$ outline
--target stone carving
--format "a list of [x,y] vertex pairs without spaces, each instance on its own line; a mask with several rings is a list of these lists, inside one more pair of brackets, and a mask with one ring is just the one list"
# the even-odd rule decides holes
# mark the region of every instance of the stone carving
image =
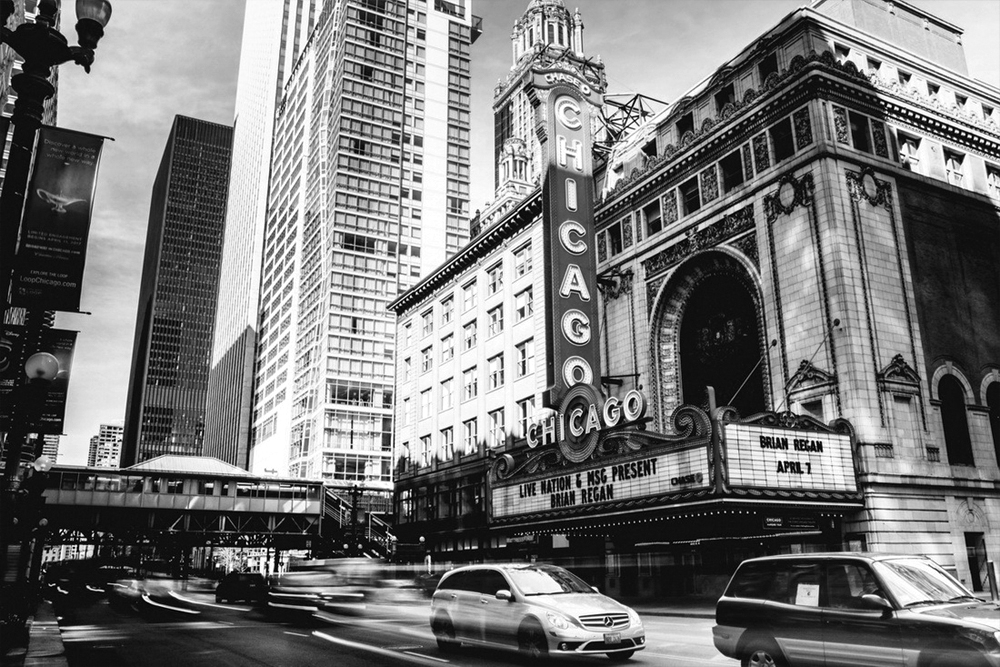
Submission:
[[759,173],[769,168],[770,164],[767,137],[765,133],[761,133],[753,137],[752,141],[755,160],[755,171]]
[[884,125],[881,121],[872,118],[871,125],[875,155],[888,159],[889,154]]
[[731,245],[745,255],[758,270],[760,269],[759,252],[755,233],[751,233],[744,236],[733,241]]
[[803,360],[796,372],[789,381],[789,390],[805,386],[814,387],[818,385],[833,384],[836,382],[836,375],[823,370],[817,367],[807,360]]
[[653,275],[679,262],[699,249],[706,247],[715,247],[725,240],[733,237],[754,227],[752,204],[724,216],[714,224],[700,230],[690,230],[685,237],[677,243],[664,249],[643,262],[644,272],[648,275]]
[[777,192],[765,196],[764,201],[765,216],[768,222],[773,222],[780,215],[786,215],[790,213],[799,205],[809,205],[813,202],[814,184],[812,174],[808,173],[803,175],[800,179],[796,179],[793,174],[786,174],[779,182]]
[[598,260],[602,262],[607,259],[607,243],[606,234],[602,233],[597,234],[598,256]]
[[793,122],[796,146],[798,150],[812,144],[813,140],[810,117],[808,108],[803,108],[796,111],[793,115]]
[[663,213],[664,227],[668,226],[677,221],[679,217],[678,209],[677,190],[671,189],[663,196]]
[[844,108],[837,106],[833,106],[835,133],[837,141],[844,144],[849,144],[848,124],[846,111]]
[[623,248],[630,248],[633,244],[633,221],[631,216],[622,221]]
[[864,200],[873,206],[880,206],[891,210],[892,200],[892,189],[890,183],[875,178],[874,171],[871,167],[866,165],[860,172],[848,172],[846,177],[849,191],[853,200],[858,201]]
[[719,198],[719,187],[717,173],[717,166],[714,164],[701,172],[700,176],[701,188],[701,194],[704,205]]
[[744,171],[744,177],[746,181],[753,180],[754,176],[752,157],[750,145],[747,144],[743,146],[741,151]]
[[631,293],[634,280],[634,275],[631,269],[627,269],[621,272],[616,269],[610,273],[598,278],[598,286],[599,290],[606,301],[615,299],[624,294]]

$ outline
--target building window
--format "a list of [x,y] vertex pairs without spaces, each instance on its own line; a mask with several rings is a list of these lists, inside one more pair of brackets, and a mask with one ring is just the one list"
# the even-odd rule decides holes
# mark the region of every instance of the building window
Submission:
[[439,460],[444,461],[450,461],[454,455],[454,441],[453,428],[449,427],[441,430],[441,442]]
[[920,140],[921,139],[900,133],[898,136],[900,159],[901,164],[904,168],[912,171],[916,171],[920,160],[919,153]]
[[475,281],[466,284],[463,288],[463,312],[466,312],[473,308],[477,305],[477,286]]
[[488,360],[488,389],[493,390],[501,387],[504,383],[504,358],[502,353],[493,357]]
[[688,215],[697,211],[701,206],[697,177],[693,177],[679,186],[680,195],[682,200],[683,214]]
[[528,429],[534,419],[534,397],[530,397],[517,402],[519,424],[520,428],[519,432],[521,437],[527,437]]
[[421,420],[431,417],[433,411],[432,400],[432,393],[430,389],[428,389],[421,392],[420,397],[421,402],[420,415]]
[[504,322],[503,321],[503,304],[492,309],[487,313],[488,319],[488,336],[491,337],[498,335],[503,331]]
[[659,198],[644,206],[642,210],[642,216],[645,222],[647,237],[659,232],[662,228],[662,215]]
[[966,399],[964,390],[958,379],[951,375],[945,375],[940,381],[938,387],[938,396],[940,400],[940,408],[949,463],[953,465],[974,465],[974,461],[966,412]]
[[448,324],[452,321],[454,313],[454,299],[450,297],[441,301],[441,321],[442,325]]
[[450,378],[441,382],[440,397],[441,410],[449,409],[453,407],[453,380]]
[[476,453],[478,450],[478,436],[477,419],[474,418],[463,422],[464,440],[464,453],[467,455]]
[[431,435],[420,436],[419,467],[425,467],[430,465],[431,455]]
[[407,381],[410,379],[412,370],[412,362],[410,357],[404,359],[403,363],[402,374],[402,380]]
[[404,340],[406,345],[409,346],[412,342],[412,326],[410,322],[407,322],[404,326]]
[[434,329],[433,314],[433,310],[429,310],[421,315],[422,327],[421,326],[422,336],[426,337],[432,333]]
[[463,400],[469,400],[478,397],[478,377],[477,368],[473,367],[463,372]]
[[401,426],[405,426],[409,423],[411,406],[410,405],[410,398],[404,398],[402,404],[402,408],[400,418]]
[[441,362],[447,362],[453,359],[454,355],[454,335],[449,335],[441,339]]
[[430,371],[433,365],[433,347],[426,347],[421,352],[421,372],[424,373]]
[[502,408],[488,413],[490,431],[489,436],[489,448],[501,448],[505,444],[504,419],[504,412]]
[[744,173],[740,149],[736,150],[721,160],[719,164],[722,175],[723,186],[724,192],[729,192],[739,186],[744,182]]
[[501,291],[503,287],[503,268],[502,264],[498,264],[487,271],[488,281],[488,294],[491,295],[495,294]]
[[849,119],[852,142],[855,149],[868,153],[872,152],[868,117],[849,110]]
[[771,53],[763,58],[758,65],[758,73],[761,86],[770,74],[779,72],[778,71],[777,53]]
[[676,124],[678,141],[682,139],[686,133],[694,131],[694,125],[693,112],[689,112],[677,120]]
[[945,149],[944,151],[946,172],[948,182],[958,186],[962,185],[964,173],[964,155]]
[[994,197],[1000,197],[1000,167],[996,167],[986,166],[987,178],[987,182],[989,194]]
[[533,364],[534,350],[533,339],[529,339],[516,346],[516,378],[520,378],[528,376],[533,373]]
[[720,114],[726,104],[735,104],[735,91],[733,83],[725,86],[715,94],[715,99],[716,115]]
[[769,130],[775,163],[779,162],[792,156],[795,153],[792,129],[790,119],[786,118],[772,125]]
[[515,322],[521,322],[533,314],[533,295],[532,288],[528,288],[515,296]]
[[609,251],[612,256],[616,255],[622,252],[623,248],[623,240],[621,226],[621,222],[616,222],[610,225],[606,231],[608,242]]
[[986,394],[986,401],[989,413],[989,419],[996,457],[998,465],[1000,465],[1000,382],[992,382],[987,389]]
[[463,351],[467,351],[473,349],[477,343],[477,321],[473,321],[463,326]]
[[515,278],[519,278],[530,273],[532,266],[531,246],[530,243],[515,251],[514,256],[514,270]]

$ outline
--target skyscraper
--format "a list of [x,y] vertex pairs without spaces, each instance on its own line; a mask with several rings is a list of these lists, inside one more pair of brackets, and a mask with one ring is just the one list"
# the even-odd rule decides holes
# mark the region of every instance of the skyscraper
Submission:
[[275,110],[285,84],[313,27],[321,0],[251,0],[246,6],[233,138],[233,158],[226,215],[226,231],[220,278],[220,306],[217,312],[208,387],[204,453],[248,469],[254,360],[257,337],[259,293],[264,220],[266,214]]
[[233,131],[231,127],[177,115],[174,120],[153,189],[140,292],[123,442],[122,465],[130,465],[163,454],[201,455],[203,442],[206,391],[217,297]]
[[269,204],[264,239],[253,426],[252,469],[383,487],[390,483],[394,367],[394,317],[386,305],[465,244],[468,238],[469,188],[469,47],[480,31],[467,3],[384,0],[340,0],[326,4],[285,88],[276,117]]
[[100,424],[99,433],[91,438],[87,461],[87,465],[91,467],[118,467],[121,454],[124,426],[120,423],[115,424]]

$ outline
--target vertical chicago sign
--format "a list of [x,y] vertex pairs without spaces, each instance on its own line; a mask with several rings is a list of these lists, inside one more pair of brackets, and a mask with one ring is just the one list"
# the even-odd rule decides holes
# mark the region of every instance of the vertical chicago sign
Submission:
[[598,317],[594,220],[590,104],[601,105],[602,98],[585,80],[570,72],[559,69],[536,69],[533,78],[533,88],[548,92],[542,141],[547,165],[543,190],[545,254],[545,276],[548,289],[547,328],[547,406],[560,406],[573,386],[588,385],[593,388],[591,399],[599,397],[600,350],[598,336]]

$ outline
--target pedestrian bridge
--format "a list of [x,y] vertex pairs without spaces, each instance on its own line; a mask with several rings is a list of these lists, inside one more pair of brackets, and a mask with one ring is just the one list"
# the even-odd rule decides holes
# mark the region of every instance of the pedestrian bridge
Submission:
[[[47,522],[48,544],[72,543],[133,545],[170,543],[179,546],[214,546],[269,547],[277,549],[318,549],[324,544],[331,548],[350,536],[352,546],[359,541],[390,545],[391,537],[386,523],[369,512],[388,510],[388,493],[381,489],[328,487],[323,481],[255,476],[244,470],[209,457],[164,456],[124,469],[53,465],[45,481],[44,504],[39,510]],[[380,498],[383,502],[373,511],[373,501]]]

